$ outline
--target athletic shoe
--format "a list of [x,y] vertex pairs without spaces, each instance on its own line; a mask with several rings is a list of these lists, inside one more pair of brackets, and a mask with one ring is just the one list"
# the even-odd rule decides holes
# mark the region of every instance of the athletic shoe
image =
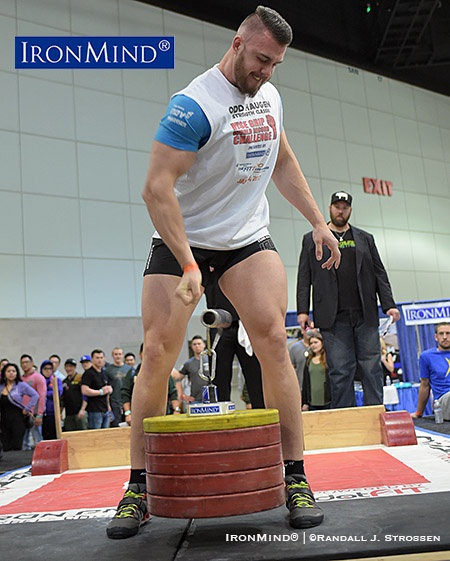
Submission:
[[324,514],[320,507],[316,504],[313,494],[306,480],[305,475],[290,475],[285,477],[286,493],[286,505],[290,512],[289,517],[289,521],[291,526],[298,529],[303,528],[309,528],[319,525],[323,520]]
[[128,488],[118,506],[116,513],[108,525],[106,531],[108,537],[114,539],[122,539],[131,537],[137,534],[140,527],[148,521],[150,517],[146,500],[146,494],[145,485],[141,484],[129,484]]

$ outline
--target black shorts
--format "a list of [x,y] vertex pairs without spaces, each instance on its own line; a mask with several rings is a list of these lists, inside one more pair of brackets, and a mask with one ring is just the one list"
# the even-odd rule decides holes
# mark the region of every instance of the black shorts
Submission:
[[[277,251],[273,242],[270,236],[265,236],[253,243],[238,249],[228,250],[214,250],[191,247],[193,254],[202,274],[202,284],[205,288],[209,278],[214,273],[219,279],[222,274],[233,266],[255,253],[266,250]],[[181,277],[183,276],[183,271],[178,262],[172,253],[162,240],[154,237],[143,275],[158,274],[166,274]]]

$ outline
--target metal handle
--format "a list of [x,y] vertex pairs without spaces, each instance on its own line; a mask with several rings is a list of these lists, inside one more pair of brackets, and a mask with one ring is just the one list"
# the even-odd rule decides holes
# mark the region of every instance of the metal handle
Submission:
[[201,317],[201,321],[204,326],[210,328],[229,328],[232,322],[232,318],[231,314],[227,311],[222,309],[207,309],[202,313]]

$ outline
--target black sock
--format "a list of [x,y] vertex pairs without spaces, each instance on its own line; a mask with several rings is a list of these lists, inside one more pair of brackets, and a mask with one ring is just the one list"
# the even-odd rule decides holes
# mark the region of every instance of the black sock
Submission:
[[305,476],[304,465],[304,461],[284,460],[285,474],[285,476],[292,475],[301,475]]
[[129,483],[132,484],[141,484],[146,485],[146,473],[145,469],[131,469],[130,472],[130,476]]

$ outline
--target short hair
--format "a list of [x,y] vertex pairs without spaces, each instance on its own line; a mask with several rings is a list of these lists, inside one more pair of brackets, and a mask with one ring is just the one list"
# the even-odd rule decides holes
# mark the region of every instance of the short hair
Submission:
[[201,339],[204,343],[204,338],[200,335],[194,335],[191,339],[191,344],[192,342],[193,341],[197,339]]
[[58,362],[61,362],[61,357],[57,354],[52,354],[51,356],[50,354],[49,360],[51,360],[51,358],[56,358],[60,361]]
[[126,358],[130,356],[134,358],[134,359],[136,358],[134,353],[132,352],[127,352],[124,356],[124,358]]
[[254,25],[258,22],[268,29],[276,41],[281,45],[289,46],[292,42],[293,36],[292,28],[287,22],[279,13],[272,9],[261,5],[259,5],[256,9],[254,13],[250,14],[242,23],[239,29],[248,25],[249,27]]
[[435,331],[435,333],[436,335],[439,328],[440,327],[444,325],[446,325],[450,326],[450,321],[441,321],[443,322],[439,322],[436,326]]
[[22,361],[22,359],[27,358],[32,362],[34,362],[34,361],[31,355],[24,353],[26,354],[22,354],[20,358],[20,361]]
[[103,354],[104,356],[104,351],[100,349],[95,349],[91,351],[91,357],[95,354]]

